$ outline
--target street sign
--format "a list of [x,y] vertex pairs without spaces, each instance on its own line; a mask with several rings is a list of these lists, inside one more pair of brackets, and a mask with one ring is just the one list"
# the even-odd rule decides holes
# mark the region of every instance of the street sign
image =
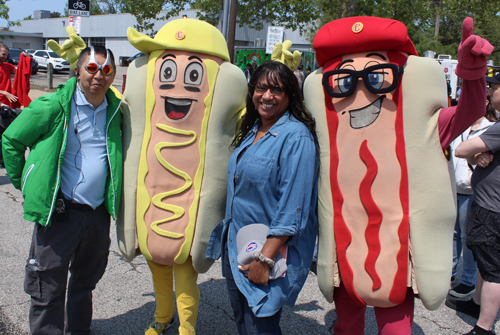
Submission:
[[278,43],[282,43],[283,41],[284,29],[283,27],[269,26],[268,29],[266,48],[266,52],[267,54],[271,54],[273,50],[275,45]]
[[81,17],[79,16],[73,17],[75,16],[70,16],[69,19],[69,24],[74,27],[77,34],[80,35],[81,19]]
[[69,0],[68,8],[69,10],[69,15],[78,16],[82,16],[89,17],[90,15],[90,0]]

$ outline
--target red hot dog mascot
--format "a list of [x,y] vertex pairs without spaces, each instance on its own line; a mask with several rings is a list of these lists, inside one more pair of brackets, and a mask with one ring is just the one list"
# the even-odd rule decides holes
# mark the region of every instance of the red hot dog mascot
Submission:
[[404,25],[399,21],[373,17],[352,17],[329,22],[317,32],[313,45],[320,68],[306,79],[304,90],[306,105],[316,119],[321,151],[321,168],[319,198],[318,280],[320,288],[328,301],[335,301],[337,316],[334,334],[363,334],[365,305],[374,306],[380,334],[411,334],[414,293],[418,293],[427,309],[437,309],[443,302],[449,289],[452,260],[452,239],[455,216],[454,184],[449,163],[444,153],[450,142],[484,113],[486,59],[493,47],[485,40],[472,34],[472,18],[464,20],[463,39],[459,49],[459,65],[456,74],[464,80],[462,95],[458,106],[447,108],[446,82],[441,68],[436,61],[419,57]]

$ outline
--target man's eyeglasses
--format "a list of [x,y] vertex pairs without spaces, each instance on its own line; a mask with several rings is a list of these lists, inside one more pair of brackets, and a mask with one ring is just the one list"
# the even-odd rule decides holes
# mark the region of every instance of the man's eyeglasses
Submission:
[[107,54],[105,63],[102,65],[98,64],[95,58],[95,53],[94,48],[95,47],[91,46],[91,52],[89,58],[89,60],[85,66],[85,68],[89,73],[94,74],[98,72],[100,70],[102,70],[103,74],[107,76],[111,75],[112,74],[114,70],[110,59],[109,51],[106,49]]
[[258,94],[263,94],[267,92],[267,90],[270,90],[271,94],[275,96],[278,96],[284,93],[284,88],[280,86],[276,85],[277,86],[270,86],[261,84],[257,84],[255,87],[255,92],[260,93]]
[[342,69],[329,71],[323,74],[323,85],[330,96],[336,98],[346,97],[353,94],[355,92],[357,84],[359,78],[362,78],[365,86],[371,93],[376,94],[388,93],[392,91],[397,87],[399,79],[399,74],[404,73],[404,67],[389,63],[384,64],[379,64],[368,67],[360,71],[357,71],[349,69]]

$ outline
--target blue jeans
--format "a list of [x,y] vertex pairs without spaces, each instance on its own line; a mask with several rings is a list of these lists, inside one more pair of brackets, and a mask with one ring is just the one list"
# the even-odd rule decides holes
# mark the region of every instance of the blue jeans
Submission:
[[226,252],[223,261],[223,265],[226,277],[228,292],[237,328],[240,335],[281,335],[282,333],[279,325],[282,308],[275,314],[269,317],[256,317],[251,308],[249,307],[248,302],[244,295],[240,292],[234,280],[229,262],[227,248],[227,244],[225,244]]
[[477,277],[477,266],[471,251],[465,244],[466,238],[466,228],[467,220],[473,197],[472,195],[465,195],[457,194],[457,216],[454,233],[453,254],[453,261],[452,276],[455,277],[457,272],[457,266],[463,252],[463,270],[461,278],[461,283],[470,286],[475,286]]

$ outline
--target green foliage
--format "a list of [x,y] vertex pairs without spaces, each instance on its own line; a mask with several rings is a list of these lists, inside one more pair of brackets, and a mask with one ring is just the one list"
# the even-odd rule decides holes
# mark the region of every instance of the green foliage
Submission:
[[26,17],[21,20],[33,20],[33,19],[32,15],[30,15]]
[[[260,31],[266,21],[274,25],[278,25],[287,28],[305,31],[308,25],[317,19],[319,15],[318,9],[316,6],[316,0],[283,0],[279,1],[259,0],[247,0],[243,1],[238,1],[237,21],[240,26],[247,25]],[[170,1],[160,0],[138,0],[129,2],[126,7],[126,11],[134,15],[139,23],[134,27],[140,31],[154,35],[153,27],[156,20],[166,20],[174,16],[178,15],[181,10],[189,8],[195,8],[200,10],[197,15],[199,19],[206,21],[216,26],[219,21],[219,14],[223,7],[223,0],[174,0]]]
[[[288,29],[298,29],[302,32],[307,30],[308,25],[317,19],[320,13],[317,8],[315,0],[287,0],[275,1],[253,0],[246,0],[242,1],[238,1],[237,17],[237,21],[240,26],[246,25],[257,30],[262,30],[264,22],[269,22],[270,24],[284,27]],[[216,25],[218,24],[218,15],[223,6],[223,0],[197,0],[192,3],[192,7],[202,10],[198,15],[200,19]]]
[[[496,65],[500,65],[500,18],[497,14],[500,9],[500,0],[332,0],[242,0],[238,2],[237,21],[240,26],[246,25],[251,28],[261,30],[265,22],[291,29],[298,29],[309,37],[311,44],[315,33],[321,26],[335,19],[352,16],[375,16],[399,20],[407,26],[409,35],[421,55],[429,49],[439,54],[450,54],[456,59],[458,46],[461,40],[462,23],[466,16],[474,17],[474,33],[488,39],[495,47],[494,54],[489,58],[494,60]],[[224,0],[107,0],[99,3],[113,3],[119,12],[129,12],[137,18],[136,30],[149,33],[152,37],[157,32],[153,30],[155,20],[166,20],[179,14],[181,10],[188,8],[199,8],[198,18],[214,25],[218,24]]]
[[61,13],[57,12],[51,12],[50,15],[51,18],[59,18],[61,17]]
[[173,0],[169,1],[159,0],[136,0],[132,1],[128,1],[124,6],[124,9],[136,17],[137,21],[135,28],[139,31],[147,33],[153,37],[156,33],[153,28],[156,20],[167,20],[172,17],[178,15],[180,11],[189,7],[190,1],[186,0]]
[[462,22],[468,15],[474,19],[474,33],[485,38],[496,47],[494,53],[490,59],[494,59],[496,65],[500,64],[500,16],[496,15],[500,9],[500,0],[376,0],[316,0],[317,5],[320,13],[317,26],[321,26],[335,19],[352,16],[376,16],[399,20],[407,26],[408,33],[420,55],[429,49],[439,54],[450,54],[455,60],[457,56],[457,50],[462,37]]

